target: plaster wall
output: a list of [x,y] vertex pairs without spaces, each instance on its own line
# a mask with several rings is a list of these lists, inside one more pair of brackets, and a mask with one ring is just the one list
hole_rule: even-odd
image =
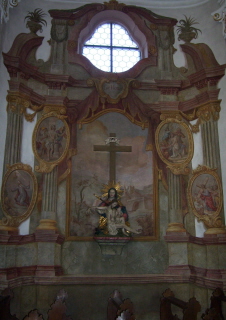
[[[208,248],[195,244],[179,243],[175,246],[167,244],[164,239],[168,223],[167,196],[162,184],[160,183],[159,233],[159,241],[147,242],[130,242],[123,250],[121,256],[103,256],[97,243],[84,241],[80,242],[67,241],[60,247],[51,243],[37,243],[18,246],[3,246],[0,255],[0,267],[20,267],[38,264],[61,264],[66,276],[84,274],[110,275],[143,274],[163,274],[168,266],[168,262],[173,265],[184,265],[191,264],[199,268],[225,268],[224,258],[225,248],[213,246]],[[47,318],[46,313],[58,292],[62,288],[68,292],[69,298],[67,302],[69,314],[75,319],[85,318],[90,320],[104,318],[108,298],[116,286],[108,285],[68,285],[40,286],[26,286],[14,288],[16,298],[12,303],[12,312],[22,319],[32,308],[36,308]],[[195,296],[201,303],[204,310],[208,305],[211,291],[191,284],[158,283],[141,285],[129,284],[117,287],[122,293],[124,298],[129,297],[135,306],[137,319],[143,320],[150,319],[159,319],[159,298],[164,290],[169,287],[183,300],[187,301],[191,296]],[[226,53],[221,24],[214,21],[211,15],[219,6],[216,0],[212,0],[195,8],[181,9],[154,9],[155,13],[180,20],[184,14],[194,17],[200,23],[198,27],[203,31],[195,43],[205,42],[213,51],[219,64],[226,64]],[[38,7],[46,12],[50,9],[70,9],[76,7],[76,3],[47,2],[43,0],[37,1],[23,0],[17,7],[10,11],[10,19],[8,23],[1,26],[2,36],[1,48],[2,52],[8,52],[17,34],[28,31],[25,26],[24,19],[27,11],[31,11]],[[219,135],[221,151],[223,186],[226,195],[226,173],[224,160],[226,151],[225,126],[226,120],[226,80],[224,76],[219,85],[221,88],[220,95],[222,109],[219,122]],[[4,150],[7,118],[5,98],[7,94],[9,77],[1,57],[0,62],[1,77],[0,82],[0,94],[2,98],[0,108],[1,129],[0,142]],[[31,146],[31,138],[36,119],[31,123],[24,121],[22,151],[22,161],[34,167],[34,158]],[[50,37],[51,19],[47,15],[48,26],[43,28],[43,43],[37,52],[37,59],[48,60],[50,55],[50,47],[47,42]],[[194,134],[195,148],[195,155],[192,161],[193,170],[202,163],[203,159],[201,144],[201,134]],[[60,231],[65,233],[65,200],[62,195],[59,199],[57,215],[57,219]],[[29,226],[29,219],[21,225],[20,234],[27,234],[35,231],[39,218],[35,210]],[[176,36],[174,60],[176,67],[186,66],[186,62]],[[202,223],[196,222],[196,236],[203,236],[204,228]],[[4,152],[0,153],[0,176],[2,173]],[[63,195],[63,183],[59,188],[59,194]],[[193,218],[190,213],[189,220]],[[55,255],[51,254],[55,249]],[[45,251],[45,255],[41,254]]]
[[[160,8],[153,11],[156,13],[164,16],[168,16],[180,20],[184,15],[194,17],[199,23],[198,27],[203,31],[199,35],[198,39],[194,40],[194,43],[206,43],[213,51],[218,63],[223,64],[226,62],[226,58],[225,41],[222,34],[222,24],[214,21],[211,14],[219,8],[219,4],[216,1],[212,0],[202,5],[196,7],[176,9],[178,10]],[[40,7],[46,12],[50,9],[70,9],[76,7],[76,3],[67,3],[40,1],[33,1],[23,0],[17,7],[10,11],[10,19],[6,25],[5,21],[1,26],[1,47],[3,52],[8,52],[16,35],[23,32],[28,32],[25,25],[24,17],[28,11],[32,11],[35,7]],[[5,136],[7,119],[6,108],[7,103],[5,99],[7,93],[9,76],[3,63],[2,64],[2,56],[0,60],[1,79],[0,94],[2,98],[0,111],[1,119],[1,129],[0,142],[3,149],[5,144]],[[219,98],[222,99],[221,108],[222,106],[219,122],[219,137],[221,154],[223,189],[226,190],[226,175],[224,159],[226,151],[226,145],[224,124],[226,120],[226,108],[225,104],[226,98],[226,91],[221,89]],[[33,168],[34,164],[34,157],[32,152],[31,143],[32,132],[35,124],[36,118],[33,123],[24,122],[22,149],[22,162],[30,164]],[[46,18],[48,23],[47,27],[44,27],[41,35],[44,36],[44,41],[37,51],[37,59],[48,60],[50,55],[50,47],[47,42],[50,37],[51,20],[48,14]],[[200,133],[194,134],[195,148],[195,154],[192,163],[193,170],[202,162],[202,152],[200,138]],[[174,62],[177,67],[186,66],[186,60],[180,48],[180,41],[179,43],[176,35],[174,46],[177,50],[174,55]],[[29,220],[20,225],[21,234],[25,234],[29,233]],[[196,236],[202,236],[205,229],[202,224],[196,222]],[[4,153],[0,153],[0,178],[1,180]],[[224,88],[226,84],[226,80],[224,76],[219,83],[219,88]]]

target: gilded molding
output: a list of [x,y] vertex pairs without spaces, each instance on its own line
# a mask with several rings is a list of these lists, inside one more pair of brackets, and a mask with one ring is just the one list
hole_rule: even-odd
[[1,194],[1,201],[3,212],[5,216],[0,222],[0,230],[2,226],[13,227],[15,228],[19,226],[21,222],[27,219],[31,214],[37,199],[37,191],[38,187],[37,180],[30,166],[26,164],[21,163],[17,163],[9,167],[3,179]]
[[203,106],[199,108],[198,109],[196,113],[197,117],[203,122],[206,122],[212,119],[215,121],[216,121],[219,119],[219,115],[221,108],[219,104],[220,103],[210,103],[207,105]]
[[150,45],[148,47],[148,51],[150,54],[151,55],[156,55],[157,51],[157,50],[156,46]]
[[58,184],[59,184],[63,181],[70,175],[71,171],[71,167],[69,168],[67,168],[63,174],[58,178]]
[[162,111],[161,115],[160,116],[160,120],[164,121],[170,118],[171,119],[175,119],[179,121],[182,121],[183,118],[180,111],[176,110],[177,111]]
[[[44,105],[42,105],[38,106],[31,103],[30,98],[25,95],[24,95],[19,92],[11,94],[7,95],[6,99],[8,103],[7,106],[7,112],[11,112],[20,114],[24,114],[25,119],[30,122],[32,122],[33,121],[36,114],[43,109]],[[27,110],[28,108],[34,111],[34,113],[30,114],[31,113],[27,113]]]
[[191,121],[197,118],[196,114],[196,110],[192,110],[194,111],[190,114],[187,114],[181,111],[177,110],[173,111],[162,111],[160,117],[161,120],[165,120],[169,118],[176,119],[180,121],[184,119],[188,121]]
[[212,102],[207,104],[206,104],[197,108],[195,111],[195,118],[198,118],[196,123],[193,125],[189,123],[189,125],[193,133],[195,133],[199,132],[199,127],[202,123],[210,121],[211,119],[215,121],[219,120],[219,114],[221,110],[220,103],[221,102]]
[[76,155],[77,155],[77,148],[73,148],[75,149],[69,149],[67,155],[67,159],[69,159]]
[[156,168],[157,173],[158,171],[158,180],[162,181],[162,183],[166,191],[167,190],[168,192],[168,184],[164,176],[163,171],[164,170],[159,169],[157,165]]
[[[161,120],[165,120],[169,118],[171,118],[176,119],[180,121],[183,119],[187,120],[192,133],[196,133],[199,132],[199,126],[204,122],[210,121],[212,119],[216,122],[219,118],[219,114],[221,110],[220,103],[220,101],[215,101],[213,102],[209,102],[198,107],[194,109],[192,113],[188,114],[178,110],[174,111],[162,111],[160,118]],[[197,118],[197,122],[195,124],[191,124],[190,121],[196,120]]]
[[146,147],[146,151],[153,151],[153,145],[151,144],[147,144]]
[[[65,106],[61,105],[50,105],[46,104],[44,107],[43,112],[44,114],[61,115],[65,115],[67,111]],[[67,118],[67,116],[62,117],[65,118]]]
[[104,4],[107,10],[115,10],[122,11],[123,7],[127,6],[123,3],[119,3],[119,2],[115,0],[111,0],[108,2],[104,2]]

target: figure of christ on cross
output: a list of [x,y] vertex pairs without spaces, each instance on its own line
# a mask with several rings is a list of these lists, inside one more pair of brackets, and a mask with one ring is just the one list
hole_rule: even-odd
[[109,176],[109,182],[115,183],[116,181],[116,153],[119,152],[130,152],[132,151],[132,147],[130,146],[122,146],[116,145],[117,140],[116,135],[115,133],[110,133],[108,140],[109,140],[109,144],[107,145],[94,145],[94,151],[103,151],[108,152],[110,153],[110,157]]

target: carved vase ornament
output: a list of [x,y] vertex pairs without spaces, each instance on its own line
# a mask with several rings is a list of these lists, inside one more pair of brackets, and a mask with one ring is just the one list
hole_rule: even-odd
[[65,120],[65,116],[59,115],[53,112],[50,112],[42,117],[37,123],[34,130],[33,135],[32,141],[33,147],[33,151],[36,157],[39,162],[39,166],[35,167],[36,171],[41,172],[51,172],[53,168],[57,165],[64,159],[67,154],[69,146],[70,138],[70,134],[68,125]]
[[156,131],[155,139],[157,151],[159,156],[163,162],[167,165],[174,174],[189,174],[189,169],[187,166],[193,157],[194,147],[193,139],[192,134],[187,124],[184,122],[176,119],[168,118],[160,123]]
[[206,234],[211,234],[226,233],[221,219],[220,214],[222,207],[222,188],[221,184],[220,179],[216,171],[206,166],[200,166],[195,170],[193,171],[193,175],[189,182],[188,189],[188,197],[189,203],[193,213],[197,217],[199,221],[203,221],[204,224],[207,228]]
[[18,227],[20,223],[28,218],[32,211],[34,207],[36,201],[37,195],[37,181],[35,176],[32,171],[32,169],[29,165],[18,163],[9,167],[3,179],[1,194],[1,201],[2,207],[5,217],[0,223],[0,229],[1,225],[6,226],[14,227]]

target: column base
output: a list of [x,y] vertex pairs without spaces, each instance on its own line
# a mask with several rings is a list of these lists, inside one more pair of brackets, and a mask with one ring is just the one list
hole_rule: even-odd
[[41,219],[40,222],[39,226],[35,229],[38,231],[47,230],[54,231],[58,231],[57,228],[57,224],[55,220],[47,219]]
[[0,225],[0,234],[13,235],[18,235],[19,233],[19,229],[16,227],[7,226],[3,225]]
[[222,228],[209,228],[205,231],[204,235],[215,235],[222,234],[226,234],[226,230],[225,227],[220,227]]
[[186,233],[186,229],[185,229],[183,224],[181,223],[169,223],[167,228],[166,233],[175,232],[182,232]]

